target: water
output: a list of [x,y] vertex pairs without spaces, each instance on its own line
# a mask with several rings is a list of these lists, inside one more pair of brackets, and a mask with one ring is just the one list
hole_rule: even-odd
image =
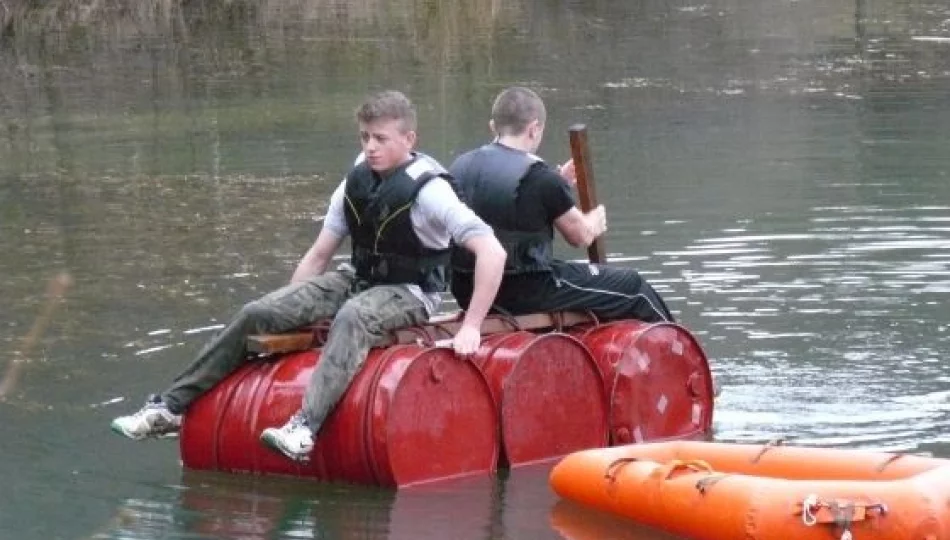
[[[723,392],[714,415],[717,440],[759,442],[782,437],[800,444],[930,452],[950,458],[950,370],[942,357],[949,348],[950,238],[950,9],[938,2],[895,1],[639,2],[339,2],[315,1],[231,11],[229,19],[115,20],[91,29],[8,41],[0,54],[0,226],[0,370],[17,356],[42,306],[47,280],[66,269],[75,281],[37,344],[24,353],[18,384],[0,407],[1,539],[212,538],[567,538],[582,534],[658,538],[557,504],[540,466],[492,481],[478,480],[406,492],[181,471],[175,443],[132,443],[112,437],[106,425],[167,381],[238,305],[285,282],[312,239],[329,194],[357,151],[351,112],[366,91],[395,86],[419,104],[421,148],[444,161],[487,138],[487,108],[498,89],[518,82],[541,90],[550,111],[543,156],[554,163],[568,158],[566,126],[579,121],[588,124],[599,194],[608,207],[610,258],[640,268],[704,344]],[[562,245],[558,251],[569,258],[585,256]]]

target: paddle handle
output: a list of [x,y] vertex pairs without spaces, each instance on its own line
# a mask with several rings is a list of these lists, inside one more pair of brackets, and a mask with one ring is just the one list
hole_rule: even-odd
[[[579,197],[580,208],[585,213],[590,211],[597,206],[596,190],[591,165],[589,147],[587,137],[587,127],[583,124],[575,124],[569,128],[569,136],[572,156],[576,173],[576,185]],[[606,253],[602,236],[595,239],[593,243],[587,248],[590,263],[606,263]]]

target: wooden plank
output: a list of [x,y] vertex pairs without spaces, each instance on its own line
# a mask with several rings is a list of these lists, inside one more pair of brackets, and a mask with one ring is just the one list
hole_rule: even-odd
[[258,334],[248,336],[246,343],[248,352],[258,354],[274,354],[305,350],[319,346],[315,341],[315,334],[311,331],[299,331],[295,332],[278,334]]
[[[586,313],[570,312],[542,313],[509,317],[491,315],[484,320],[481,329],[482,336],[517,330],[536,330],[566,328],[586,323],[597,323],[596,319]],[[252,335],[247,338],[248,351],[257,354],[276,354],[304,350],[322,346],[320,337],[326,331],[315,331],[312,327],[305,330],[279,334],[266,334]],[[415,343],[419,342],[439,346],[447,346],[461,325],[460,313],[434,317],[428,324],[419,327],[400,329],[394,333],[394,343]]]
[[[583,212],[589,212],[598,205],[596,191],[590,157],[586,126],[582,124],[577,124],[569,128],[569,133],[571,152],[575,168],[580,207]],[[588,255],[591,263],[606,263],[606,252],[602,234],[588,247]]]

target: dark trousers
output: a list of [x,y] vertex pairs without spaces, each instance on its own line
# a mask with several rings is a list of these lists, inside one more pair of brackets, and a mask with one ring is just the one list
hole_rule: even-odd
[[[607,265],[556,261],[553,266],[553,272],[505,276],[493,306],[498,310],[515,315],[541,312],[564,311],[590,312],[603,321],[632,318],[649,322],[673,322],[674,318],[662,298],[635,270]],[[462,308],[466,309],[471,298],[472,282],[470,275],[455,273],[452,279],[452,291]]]

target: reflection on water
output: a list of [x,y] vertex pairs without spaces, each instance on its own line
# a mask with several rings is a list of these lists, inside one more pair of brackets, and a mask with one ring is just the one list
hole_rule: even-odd
[[633,524],[628,520],[622,519],[577,505],[571,502],[560,500],[553,506],[551,513],[551,526],[564,538],[575,540],[600,540],[604,539],[619,540],[673,540],[677,537]]
[[239,538],[251,540],[307,538],[331,538],[335,539],[384,538],[391,540],[434,538],[480,539],[485,538],[548,538],[636,540],[672,540],[676,537],[565,501],[558,501],[545,485],[549,466],[530,466],[502,480],[478,479],[455,480],[434,485],[413,487],[397,492],[354,486],[322,485],[282,479],[257,479],[216,474],[184,472],[180,484],[168,487],[166,499],[128,499],[122,502],[115,515],[88,538],[137,540],[172,537],[203,538]]
[[[450,538],[471,539],[495,537],[540,538],[549,536],[548,511],[555,501],[544,481],[549,471],[549,466],[532,466],[513,473],[507,481],[484,478],[456,480],[395,491],[355,486],[318,484],[279,478],[260,479],[207,473],[185,472],[180,483],[165,491],[162,499],[126,499],[115,515],[91,537],[100,539],[147,539],[165,537],[271,539],[276,538],[386,538],[392,540],[406,540],[420,538]],[[518,512],[507,512],[505,508],[515,508]]]
[[237,306],[285,282],[316,230],[330,192],[356,153],[351,111],[365,91],[385,87],[405,89],[419,105],[421,147],[444,161],[487,138],[487,111],[498,88],[518,82],[540,89],[550,109],[543,155],[552,162],[567,159],[566,126],[579,120],[590,127],[594,169],[611,221],[606,243],[611,259],[640,268],[705,346],[723,390],[715,415],[716,438],[725,441],[761,441],[783,437],[795,443],[919,451],[950,457],[950,369],[943,360],[950,338],[946,309],[950,266],[950,8],[942,3],[902,0],[631,2],[307,0],[192,12],[181,17],[109,19],[80,31],[18,36],[0,46],[0,340],[0,370],[10,364],[41,307],[46,281],[64,268],[75,282],[44,336],[20,366],[17,386],[0,405],[0,471],[7,487],[0,496],[0,538],[565,538],[654,536],[554,502],[543,466],[501,478],[399,492],[261,478],[181,473],[175,443],[130,443],[108,434],[108,419],[131,408],[173,375]]
[[764,235],[733,228],[724,235],[704,237],[681,252],[665,254],[676,258],[703,257],[703,263],[683,270],[693,293],[724,295],[730,300],[700,314],[715,321],[718,335],[710,339],[740,339],[749,346],[732,370],[724,357],[720,361],[721,382],[749,387],[749,392],[725,392],[716,415],[720,438],[755,441],[770,436],[788,434],[800,444],[858,445],[891,450],[910,450],[925,442],[946,441],[950,419],[946,388],[947,374],[937,343],[946,341],[946,321],[940,318],[942,301],[932,295],[948,290],[950,271],[946,251],[950,245],[950,228],[941,226],[950,207],[936,205],[817,206],[808,210],[798,225],[786,226],[780,234]]

